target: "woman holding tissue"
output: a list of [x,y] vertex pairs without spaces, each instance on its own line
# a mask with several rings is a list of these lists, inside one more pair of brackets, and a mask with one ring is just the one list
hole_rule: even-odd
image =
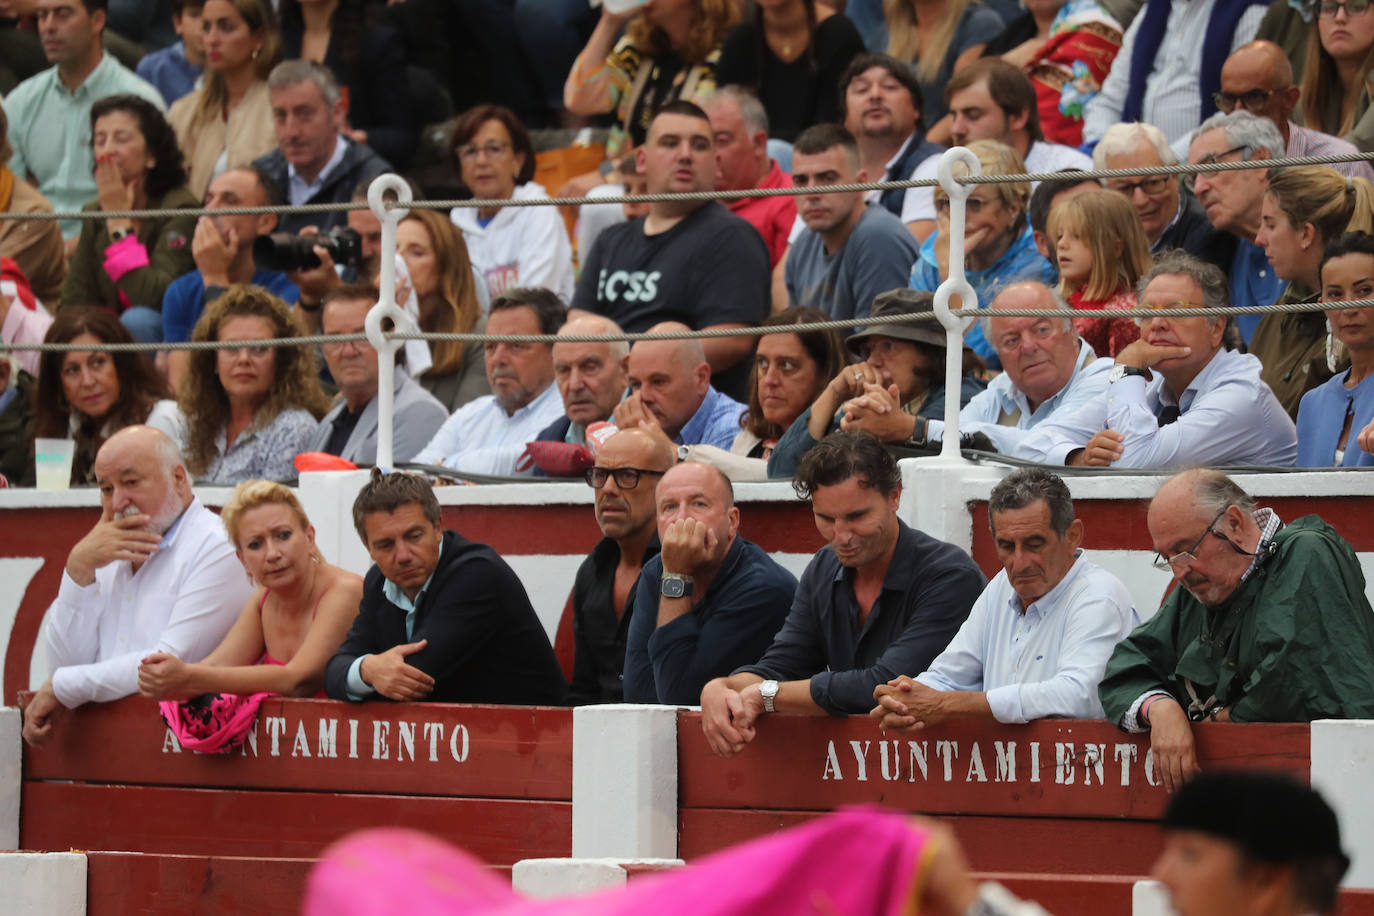
[[254,479],[238,485],[222,512],[223,523],[250,580],[258,586],[219,646],[200,663],[188,664],[168,653],[156,652],[141,661],[138,678],[140,694],[160,701],[161,712],[186,748],[208,752],[227,751],[247,730],[257,706],[265,696],[321,697],[325,668],[356,615],[362,589],[361,578],[324,561],[315,543],[315,531],[295,495],[285,485]]

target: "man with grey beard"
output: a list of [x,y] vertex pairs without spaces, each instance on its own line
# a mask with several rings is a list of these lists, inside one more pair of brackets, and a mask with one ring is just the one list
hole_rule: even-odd
[[187,662],[199,661],[219,644],[253,590],[217,516],[195,499],[177,445],[161,431],[143,425],[117,431],[97,452],[94,468],[101,496],[101,519],[70,551],[56,600],[47,612],[43,636],[52,674],[24,709],[23,737],[34,747],[50,739],[63,712],[89,702],[115,700],[138,692],[137,675],[140,660],[154,651],[168,652]]

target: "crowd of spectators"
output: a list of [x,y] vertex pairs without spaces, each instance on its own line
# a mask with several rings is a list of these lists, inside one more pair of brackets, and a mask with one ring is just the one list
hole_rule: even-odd
[[[468,5],[425,0],[174,0],[163,21],[121,38],[106,0],[34,0],[0,24],[0,204],[12,214],[85,210],[90,219],[0,222],[0,311],[5,343],[149,344],[149,351],[79,350],[0,362],[0,470],[16,485],[33,481],[33,437],[74,439],[72,483],[100,486],[103,518],[71,553],[45,636],[55,672],[26,710],[25,737],[45,741],[65,708],[140,691],[159,700],[185,741],[224,742],[187,703],[199,696],[327,695],[340,699],[701,704],[707,741],[722,756],[743,752],[764,713],[866,713],[897,732],[956,718],[1106,717],[1129,731],[1149,729],[1166,786],[1195,772],[1189,720],[1281,721],[1374,714],[1369,690],[1328,690],[1374,660],[1374,619],[1350,545],[1315,517],[1283,522],[1214,468],[1374,466],[1374,323],[1370,310],[1121,318],[1118,310],[1332,303],[1374,297],[1374,172],[1366,162],[1274,168],[1282,157],[1374,150],[1367,84],[1374,20],[1369,3],[1311,0],[1269,34],[1264,0],[1028,0],[887,0],[882,5],[794,0],[652,0],[622,13],[567,3]],[[394,376],[394,457],[440,477],[582,476],[592,488],[601,539],[572,582],[575,652],[571,692],[518,577],[494,550],[445,529],[429,481],[376,468],[354,505],[354,524],[374,564],[362,581],[319,558],[309,521],[286,487],[301,455],[318,451],[367,467],[378,455],[379,354],[366,342],[266,345],[318,333],[357,334],[379,293],[381,225],[369,210],[220,213],[239,206],[360,202],[374,177],[417,165],[438,132],[448,180],[477,204],[411,209],[396,228],[397,305],[427,333],[557,336],[556,341],[406,342]],[[1033,463],[993,489],[988,519],[1003,569],[990,583],[965,552],[903,524],[894,454],[932,448],[945,437],[946,332],[921,321],[958,250],[984,318],[968,320],[957,372],[962,444]],[[1150,542],[1179,584],[1154,616],[1138,614],[1121,582],[1083,556],[1084,525],[1051,467],[1152,468],[1174,473],[1149,508]],[[798,579],[741,533],[732,481],[790,478],[826,542]],[[970,189],[961,247],[951,244],[951,201],[942,188],[831,191],[865,181],[933,177],[945,145],[964,146],[998,182]],[[555,126],[609,127],[603,163],[552,188],[539,183],[539,148]],[[548,197],[613,195],[622,189],[691,197],[582,207],[575,231]],[[1242,169],[1097,180],[1085,171],[1180,163],[1243,165]],[[220,524],[193,497],[192,481],[238,486]],[[107,607],[111,587],[132,582],[150,597],[136,608]],[[713,200],[715,192],[790,188],[799,195]],[[1025,307],[1071,308],[1073,318],[1005,315]],[[864,326],[800,331],[796,324],[853,317]],[[646,331],[667,336],[633,343],[580,338]],[[108,645],[103,614],[139,645]],[[236,700],[211,707],[211,723],[236,719]],[[223,345],[191,352],[155,348],[189,340]]]

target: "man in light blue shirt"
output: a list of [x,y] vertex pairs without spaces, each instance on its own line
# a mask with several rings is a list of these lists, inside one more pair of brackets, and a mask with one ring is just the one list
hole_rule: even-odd
[[[412,460],[479,474],[508,476],[532,474],[532,468],[517,472],[516,465],[528,443],[537,439],[539,432],[563,414],[563,404],[554,380],[552,349],[549,343],[486,343],[485,352],[486,373],[493,394],[480,397],[460,407]],[[566,320],[566,308],[556,294],[541,287],[509,289],[493,302],[486,330],[491,335],[555,334]]]
[[1141,623],[1128,591],[1116,577],[1087,560],[1081,552],[1084,524],[1075,518],[1068,488],[1059,477],[1040,468],[1016,470],[994,487],[989,499],[989,521],[1003,571],[987,586],[947,648],[917,678],[902,676],[874,691],[879,703],[871,713],[885,729],[902,731],[955,718],[991,719],[1003,723],[1022,723],[1046,717],[1104,718],[1097,688],[1115,645]]
[[[1020,445],[1034,427],[1059,412],[1071,412],[1105,393],[1112,360],[1097,358],[1091,346],[1074,333],[1072,320],[1037,316],[997,317],[991,315],[980,318],[985,337],[999,353],[1004,371],[960,411],[960,433],[982,432],[991,440],[999,453],[1020,458],[1027,458]],[[993,301],[991,309],[1052,309],[1069,307],[1048,286],[1031,280],[1008,287]],[[942,441],[944,421],[931,419],[924,421],[924,438],[933,441]]]
[[[30,180],[58,211],[76,211],[97,196],[91,140],[90,110],[93,103],[103,97],[123,93],[141,96],[165,112],[165,105],[158,90],[102,51],[101,36],[106,22],[105,0],[39,0],[36,20],[47,58],[54,66],[20,83],[3,103],[10,123],[9,139],[14,151],[9,166],[17,176]],[[61,224],[64,237],[71,240],[80,233],[80,220],[65,220]]]
[[[700,339],[638,341],[631,349],[627,362],[628,381],[633,393],[616,407],[612,420],[619,429],[643,426],[659,428],[678,445],[708,444],[727,450],[741,430],[740,419],[746,407],[710,385],[711,371]],[[648,329],[648,333],[691,333],[686,325],[676,322],[662,322]]]
[[[1106,393],[1074,411],[1040,424],[1021,444],[1027,460],[1059,465],[1158,468],[1265,466],[1293,467],[1298,444],[1293,422],[1261,375],[1261,364],[1254,356],[1223,348],[1227,320],[1223,317],[1161,317],[1143,319],[1140,339],[1123,348],[1116,356]],[[1217,308],[1229,306],[1226,276],[1217,268],[1176,249],[1161,256],[1141,280],[1139,302],[1145,308]]]

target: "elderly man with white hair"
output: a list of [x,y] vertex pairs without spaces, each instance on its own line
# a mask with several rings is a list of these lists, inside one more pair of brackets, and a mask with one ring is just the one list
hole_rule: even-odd
[[[586,430],[593,423],[610,420],[625,391],[627,383],[626,365],[630,347],[625,340],[592,342],[560,341],[552,345],[554,377],[564,408],[564,414],[539,432],[535,441],[556,441],[587,445]],[[584,315],[567,322],[558,332],[559,337],[621,334],[622,330],[616,322],[601,315]]]
[[23,736],[33,746],[50,739],[62,713],[85,703],[112,701],[138,692],[138,663],[151,652],[166,652],[188,662],[199,661],[220,643],[253,589],[217,516],[193,497],[190,479],[175,443],[160,430],[136,425],[113,434],[98,451],[94,468],[101,495],[101,517],[91,531],[70,550],[56,600],[47,612],[43,635],[52,674],[24,709]]

